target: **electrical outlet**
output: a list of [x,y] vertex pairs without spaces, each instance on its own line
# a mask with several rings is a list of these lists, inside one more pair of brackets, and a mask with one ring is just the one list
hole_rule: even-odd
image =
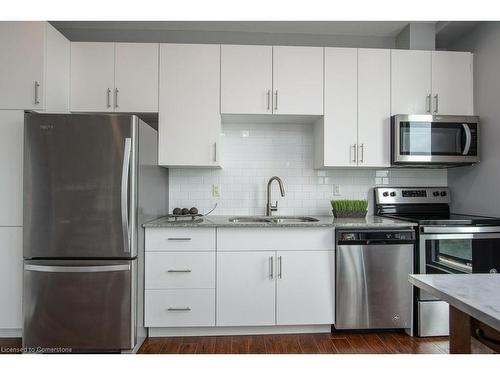
[[333,193],[335,196],[339,196],[341,195],[341,191],[340,186],[341,185],[335,184],[333,186]]
[[217,185],[212,185],[212,196],[218,198],[220,197],[220,193],[219,186]]

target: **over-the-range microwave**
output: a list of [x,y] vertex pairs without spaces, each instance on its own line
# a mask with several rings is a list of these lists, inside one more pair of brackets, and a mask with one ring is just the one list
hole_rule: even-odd
[[479,162],[479,117],[475,116],[416,115],[399,114],[391,117],[391,162],[392,166],[411,167],[451,167],[475,164]]

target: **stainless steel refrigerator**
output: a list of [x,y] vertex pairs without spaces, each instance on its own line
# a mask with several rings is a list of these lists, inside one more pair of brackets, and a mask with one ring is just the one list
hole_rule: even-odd
[[143,322],[144,234],[142,223],[168,211],[168,170],[157,165],[157,131],[134,115],[104,114],[46,114],[25,112],[23,256],[24,260],[23,311],[23,346],[48,351],[66,350],[79,351],[130,351],[138,348],[146,335]]

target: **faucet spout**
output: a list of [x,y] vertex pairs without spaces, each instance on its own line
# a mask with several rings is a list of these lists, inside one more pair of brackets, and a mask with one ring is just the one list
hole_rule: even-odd
[[278,205],[277,200],[275,205],[271,205],[271,189],[272,183],[273,181],[277,181],[279,186],[281,196],[283,197],[285,196],[285,192],[282,180],[277,176],[272,176],[268,182],[267,187],[267,199],[266,212],[266,216],[271,216],[273,211],[277,211],[278,207]]

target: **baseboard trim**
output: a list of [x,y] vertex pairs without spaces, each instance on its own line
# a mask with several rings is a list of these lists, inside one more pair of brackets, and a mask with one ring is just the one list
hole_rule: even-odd
[[0,338],[22,338],[22,329],[0,329]]
[[161,328],[148,328],[149,337],[164,337],[187,336],[216,336],[239,335],[251,335],[274,334],[287,334],[318,333],[327,333],[331,332],[331,325],[309,325],[305,326],[277,326],[241,327],[183,327]]

